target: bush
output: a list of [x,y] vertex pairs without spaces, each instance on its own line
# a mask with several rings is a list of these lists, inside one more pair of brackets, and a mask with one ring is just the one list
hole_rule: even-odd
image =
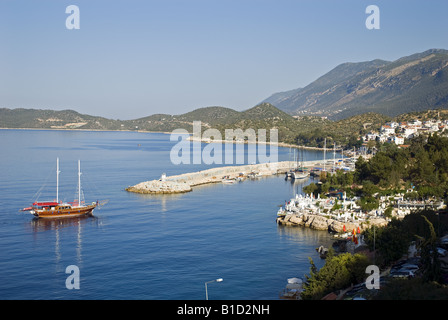
[[307,280],[304,285],[304,290],[301,295],[302,298],[306,300],[311,300],[320,299],[330,292],[346,288],[353,284],[359,283],[365,279],[366,275],[365,271],[367,266],[370,264],[366,256],[359,254],[353,255],[349,253],[346,253],[335,256],[334,257],[332,249],[331,252],[327,257],[325,265],[318,271],[310,257],[309,257],[311,266],[310,271],[310,276],[306,276]]

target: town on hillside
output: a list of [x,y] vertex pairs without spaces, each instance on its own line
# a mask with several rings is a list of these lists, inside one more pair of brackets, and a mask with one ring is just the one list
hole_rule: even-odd
[[448,120],[439,120],[431,119],[423,121],[416,119],[414,120],[400,123],[392,121],[381,126],[379,132],[371,131],[361,138],[366,143],[369,141],[377,141],[381,143],[387,142],[396,144],[400,147],[406,147],[405,141],[416,137],[423,134],[428,134],[437,133],[443,135],[448,135]]
[[[357,151],[343,151],[348,156],[337,161],[328,159],[318,175],[319,179],[301,188],[304,195],[297,194],[278,209],[276,222],[281,225],[310,227],[314,229],[330,231],[337,240],[330,249],[322,247],[315,248],[326,261],[324,267],[317,271],[311,261],[311,272],[298,295],[285,289],[287,297],[306,299],[387,299],[395,297],[440,299],[448,295],[448,217],[447,213],[448,195],[448,120],[412,119],[407,121],[390,121],[382,125],[378,131],[359,136],[363,143]],[[356,271],[372,263],[379,266],[381,271],[381,290],[370,290],[363,274]],[[334,274],[332,270],[341,270],[345,259],[359,259],[357,267],[347,273],[347,281],[335,284],[320,279],[343,277],[339,274]],[[327,259],[331,248],[342,249],[352,256],[341,254],[337,259],[333,252]],[[407,279],[412,289],[401,289],[408,282],[394,282],[401,279]]]

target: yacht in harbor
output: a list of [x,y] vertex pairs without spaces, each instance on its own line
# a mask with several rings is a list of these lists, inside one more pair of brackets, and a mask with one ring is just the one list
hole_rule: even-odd
[[51,201],[46,201],[42,202],[36,201],[30,207],[22,209],[21,211],[28,211],[35,216],[39,218],[57,218],[76,217],[92,215],[95,208],[99,205],[98,201],[87,204],[81,198],[81,180],[80,161],[78,161],[78,198],[71,203],[59,201],[59,158],[57,158],[57,162],[56,177],[57,175],[56,199]]
[[302,158],[300,162],[300,168],[299,165],[299,156],[297,152],[297,158],[295,152],[294,153],[294,160],[296,163],[296,168],[292,170],[291,170],[287,173],[287,177],[292,177],[290,178],[299,180],[308,178],[310,175],[310,173],[309,172],[304,170],[303,165],[303,148],[301,149],[302,157]]
[[294,179],[305,179],[309,177],[310,176],[309,172],[308,172],[301,170],[296,170],[292,172],[291,173],[291,177]]

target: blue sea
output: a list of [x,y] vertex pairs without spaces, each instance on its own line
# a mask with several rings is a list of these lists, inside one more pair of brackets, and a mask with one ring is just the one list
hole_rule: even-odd
[[[212,165],[173,165],[170,160],[170,150],[177,143],[170,141],[170,135],[159,133],[35,130],[0,130],[1,164],[0,179],[0,300],[16,299],[113,300],[119,299],[146,300],[205,300],[205,282],[220,278],[224,281],[207,284],[208,296],[210,300],[277,300],[289,277],[302,277],[310,271],[309,256],[319,268],[323,263],[315,249],[321,245],[331,246],[331,237],[327,232],[311,230],[306,228],[278,226],[275,221],[278,207],[313,180],[295,184],[285,180],[283,175],[262,178],[231,185],[217,184],[196,187],[189,193],[174,195],[143,195],[126,192],[125,188],[143,181],[158,179],[162,173],[171,175],[207,169]],[[35,218],[27,212],[18,211],[36,201],[54,200],[56,191],[56,158],[60,158],[59,198],[68,201],[75,199],[77,187],[77,161],[81,160],[82,184],[86,202],[108,200],[107,204],[94,212],[94,217],[49,221]],[[66,267],[75,265],[79,271],[79,289],[67,289],[66,282],[72,274],[66,272]],[[304,151],[304,160],[322,159],[324,155],[319,151]],[[279,148],[279,160],[291,160],[289,148]]]

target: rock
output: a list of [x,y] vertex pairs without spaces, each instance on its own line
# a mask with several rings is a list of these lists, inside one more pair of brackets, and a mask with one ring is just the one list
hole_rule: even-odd
[[[370,219],[370,225],[369,227],[374,225],[378,227],[386,226],[388,223],[388,221],[386,219],[382,218],[373,218],[375,219]],[[368,228],[367,225],[366,228]]]
[[329,224],[329,220],[331,220],[332,219],[328,219],[323,216],[310,214],[304,214],[302,218],[304,222],[304,226],[317,230],[328,230]]
[[138,184],[132,187],[126,188],[126,191],[145,194],[164,194],[179,193],[183,193],[192,191],[191,187],[188,183],[184,182],[167,181],[153,180],[154,181],[149,181]]
[[303,221],[302,217],[296,214],[291,214],[289,217],[288,221],[292,224],[294,224],[299,225],[303,223]]
[[345,228],[345,232],[352,232],[354,229],[357,233],[359,228],[361,232],[366,229],[368,229],[374,225],[378,227],[384,226],[388,224],[387,220],[383,218],[375,218],[368,221],[359,223],[355,222],[342,222],[337,220],[329,219],[324,216],[313,214],[304,214],[300,215],[297,213],[290,213],[283,217],[279,217],[276,219],[277,223],[281,225],[296,226],[302,226],[311,228],[317,230],[326,230],[330,232],[343,233]]
[[327,257],[328,253],[328,251],[329,249],[322,246],[318,247],[320,248],[316,248],[316,251],[319,253],[320,257],[320,258],[325,259]]
[[362,229],[359,224],[355,223],[347,222],[343,222],[335,220],[332,220],[329,226],[329,231],[333,232],[340,233],[344,232],[344,225],[345,227],[345,231],[348,232],[352,231],[354,228],[356,232],[359,226],[361,230]]

